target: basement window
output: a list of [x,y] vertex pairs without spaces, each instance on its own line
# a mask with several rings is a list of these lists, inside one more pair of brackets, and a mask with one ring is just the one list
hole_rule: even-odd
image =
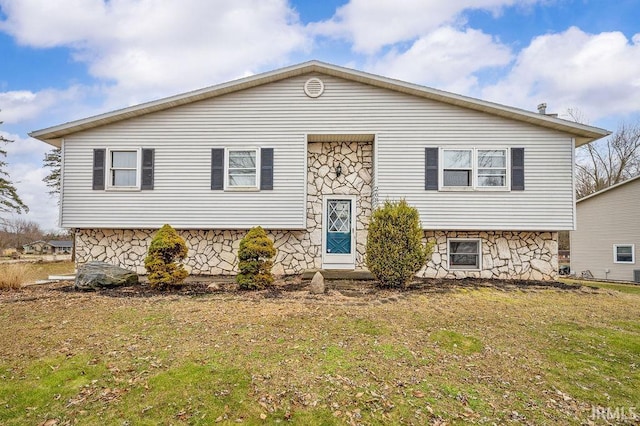
[[481,270],[481,241],[478,239],[448,239],[448,248],[449,270]]
[[635,250],[634,244],[615,244],[614,247],[614,263],[621,263],[634,264],[635,262],[634,254]]

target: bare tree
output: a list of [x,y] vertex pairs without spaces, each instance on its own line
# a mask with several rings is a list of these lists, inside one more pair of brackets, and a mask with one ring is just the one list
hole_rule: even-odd
[[576,195],[578,199],[640,174],[640,123],[633,125],[622,123],[612,135],[605,139],[587,144],[577,150],[576,157]]
[[28,243],[43,239],[44,234],[39,225],[35,222],[18,217],[8,217],[10,218],[5,218],[0,221],[0,249],[11,248],[19,248]]
[[[604,139],[584,145],[576,150],[576,197],[579,199],[608,187],[624,181],[640,174],[640,122],[632,125],[622,122],[615,133]],[[569,108],[567,114],[571,120],[580,123],[589,124],[586,117],[580,110]]]

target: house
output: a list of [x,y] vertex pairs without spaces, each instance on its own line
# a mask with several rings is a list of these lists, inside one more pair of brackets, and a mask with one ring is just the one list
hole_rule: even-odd
[[167,222],[180,231],[190,248],[186,264],[192,274],[232,274],[236,272],[238,243],[249,228],[259,225],[268,231],[278,251],[273,270],[277,274],[295,274],[311,269],[365,269],[365,246],[370,213],[382,201],[404,198],[419,210],[425,238],[435,242],[433,257],[419,275],[429,277],[461,277],[553,279],[557,272],[557,232],[574,228],[573,148],[607,135],[608,131],[531,112],[316,61],[312,61],[33,132],[32,136],[62,149],[61,226],[75,229],[77,263],[101,259],[144,273],[143,260],[154,231]]
[[56,240],[44,241],[40,240],[24,245],[23,250],[24,254],[71,254],[72,251],[73,241],[69,240]]
[[52,254],[72,254],[73,242],[72,240],[52,240],[48,242]]
[[571,270],[578,275],[591,276],[598,279],[604,279],[640,282],[640,261],[638,257],[640,246],[640,217],[638,211],[638,204],[640,200],[640,176],[633,178],[609,187],[585,197],[577,201],[577,226],[575,231],[571,233]]
[[23,254],[42,254],[47,252],[49,248],[48,243],[42,240],[39,240],[23,245]]

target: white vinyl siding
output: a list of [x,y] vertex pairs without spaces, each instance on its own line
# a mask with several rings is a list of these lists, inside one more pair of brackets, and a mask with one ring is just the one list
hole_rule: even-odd
[[[378,200],[404,198],[419,209],[423,228],[449,230],[561,230],[573,227],[572,178],[572,138],[566,134],[474,111],[326,75],[308,74],[130,119],[67,136],[64,141],[65,173],[63,193],[62,227],[155,228],[167,223],[179,228],[204,229],[239,229],[259,225],[271,229],[303,229],[306,225],[306,135],[330,133],[353,134],[376,134],[375,182]],[[525,191],[428,192],[424,190],[424,147],[453,148],[469,145],[481,149],[525,147]],[[91,191],[92,149],[126,144],[131,142],[155,149],[154,191],[129,192]],[[244,148],[248,145],[255,147],[274,147],[273,191],[210,191],[211,148]],[[310,98],[304,94],[303,84],[312,76],[322,78],[325,89],[322,97]]]
[[[640,269],[638,261],[640,242],[639,202],[640,198],[640,176],[629,182],[577,203],[577,229],[571,233],[571,251],[570,262],[571,270],[579,275],[588,270],[595,279],[634,281],[634,271]],[[632,256],[633,262],[616,262],[617,254],[616,246],[621,247],[632,247]]]

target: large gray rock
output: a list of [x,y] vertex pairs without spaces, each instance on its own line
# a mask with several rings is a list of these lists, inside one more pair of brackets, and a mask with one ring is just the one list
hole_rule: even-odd
[[108,288],[138,284],[138,275],[132,271],[103,262],[97,261],[92,261],[80,266],[76,275],[74,288],[78,290],[96,290],[102,288]]
[[314,274],[314,275],[311,281],[309,288],[310,293],[315,294],[323,294],[325,291],[325,284],[323,275],[319,271]]

